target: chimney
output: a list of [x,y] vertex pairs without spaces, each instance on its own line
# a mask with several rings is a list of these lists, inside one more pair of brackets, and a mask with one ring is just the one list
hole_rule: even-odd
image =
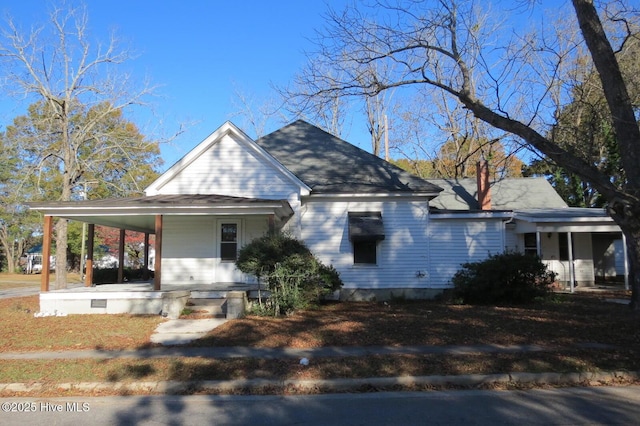
[[478,202],[480,210],[491,210],[491,191],[489,181],[489,170],[488,163],[486,160],[482,160],[477,163],[477,192]]

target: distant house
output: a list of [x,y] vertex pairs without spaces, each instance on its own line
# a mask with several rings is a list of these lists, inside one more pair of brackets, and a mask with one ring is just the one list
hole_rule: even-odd
[[615,263],[621,232],[602,210],[569,209],[544,179],[518,179],[489,183],[484,175],[479,198],[476,180],[422,180],[304,121],[297,121],[255,141],[230,122],[224,124],[169,169],[145,190],[145,197],[71,202],[34,203],[31,207],[42,211],[46,217],[58,217],[155,234],[155,289],[189,287],[257,282],[236,269],[234,262],[240,247],[272,230],[284,230],[303,240],[324,263],[333,265],[339,272],[345,284],[340,296],[345,299],[404,297],[430,297],[450,286],[450,280],[461,264],[509,249],[540,254],[567,282],[593,283],[597,275],[610,276],[619,272]]

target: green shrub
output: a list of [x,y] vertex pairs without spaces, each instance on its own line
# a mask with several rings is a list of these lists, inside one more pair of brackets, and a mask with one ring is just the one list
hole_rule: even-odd
[[462,264],[462,269],[457,272],[452,279],[454,287],[452,297],[468,304],[520,304],[529,303],[539,298],[545,298],[551,293],[550,288],[554,281],[556,274],[548,270],[538,257],[519,253],[509,252],[490,256],[485,261]]
[[260,297],[258,308],[254,311],[276,316],[283,314],[287,315],[298,309],[302,309],[318,301],[324,296],[340,288],[342,284],[339,274],[332,266],[327,266],[321,263],[302,242],[285,234],[277,233],[257,238],[242,248],[239,253],[236,265],[240,271],[254,275],[266,283],[271,296],[264,303]]

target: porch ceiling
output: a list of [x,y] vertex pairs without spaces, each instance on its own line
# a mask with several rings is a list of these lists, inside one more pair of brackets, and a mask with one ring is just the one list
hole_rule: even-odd
[[60,202],[29,203],[30,208],[41,212],[45,215],[118,228],[150,233],[155,233],[155,216],[160,215],[275,215],[279,220],[292,216],[294,211],[286,200],[271,200],[252,198],[233,197],[220,195],[161,195],[129,198]]

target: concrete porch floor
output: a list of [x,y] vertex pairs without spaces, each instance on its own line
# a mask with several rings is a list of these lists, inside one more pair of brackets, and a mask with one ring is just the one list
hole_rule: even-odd
[[[180,291],[202,292],[235,291],[257,291],[260,284],[234,283],[213,283],[211,284],[164,284],[159,291],[163,292]],[[81,292],[98,293],[102,292],[153,291],[153,281],[137,281],[135,282],[113,284],[101,284],[88,287],[82,286],[74,286],[69,288],[57,290],[51,290],[47,293],[72,293]],[[260,289],[265,290],[264,285]]]
[[171,318],[178,318],[183,309],[190,299],[226,299],[229,294],[257,293],[258,284],[232,283],[165,285],[159,291],[153,290],[153,282],[131,282],[119,284],[105,284],[88,287],[76,287],[40,293],[40,312],[46,315],[63,314],[134,314],[161,315]]

